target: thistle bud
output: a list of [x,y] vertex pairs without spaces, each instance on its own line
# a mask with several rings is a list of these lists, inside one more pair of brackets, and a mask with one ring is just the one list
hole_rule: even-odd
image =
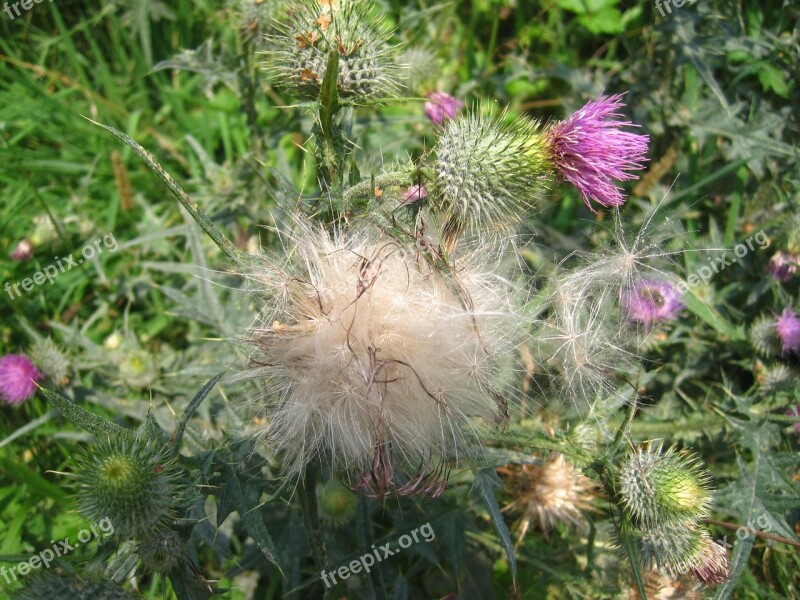
[[37,364],[41,372],[57,385],[62,385],[66,384],[69,367],[69,360],[53,341],[49,338],[40,337],[35,340],[31,349],[31,356],[35,364]]
[[796,376],[790,367],[781,363],[777,363],[766,367],[761,367],[757,372],[757,380],[760,392],[766,395],[792,388],[795,384]]
[[289,9],[289,23],[282,26],[280,33],[268,37],[273,49],[267,53],[269,64],[274,74],[275,83],[294,93],[300,99],[315,100],[319,97],[331,52],[336,51],[338,55],[337,91],[343,103],[357,104],[381,99],[395,94],[397,66],[391,59],[387,41],[390,35],[379,18],[371,17],[372,5],[365,0],[302,1]]
[[27,580],[25,586],[14,593],[13,600],[41,600],[45,598],[53,598],[61,600],[135,600],[135,596],[121,587],[113,583],[105,581],[100,581],[65,572],[59,569],[41,570],[31,575]]
[[178,480],[180,475],[175,461],[168,458],[155,442],[132,436],[121,436],[117,438],[108,439],[90,448],[80,460],[75,475],[79,487],[78,496],[79,510],[84,517],[95,522],[107,517],[113,523],[114,535],[122,539],[145,539],[168,527],[177,516],[182,488]]
[[129,349],[125,353],[119,365],[119,371],[122,381],[127,385],[135,389],[140,389],[150,387],[156,382],[158,375],[158,368],[152,355],[147,351],[140,349]]
[[634,532],[640,560],[644,568],[657,567],[666,571],[674,578],[688,573],[696,579],[710,585],[721,583],[729,578],[729,562],[725,549],[713,541],[705,529],[682,525],[670,525],[651,528],[640,529]]
[[636,526],[648,527],[697,522],[706,516],[711,504],[710,477],[696,457],[684,451],[679,451],[673,446],[663,452],[661,445],[649,444],[633,452],[622,467],[619,478],[619,491],[623,506]]
[[320,512],[320,517],[325,521],[335,525],[340,525],[348,522],[355,515],[356,503],[356,496],[353,492],[337,482],[332,481],[318,487],[318,504]]
[[775,319],[768,316],[761,316],[754,321],[750,328],[749,337],[751,344],[756,352],[765,357],[774,357],[780,354],[781,350],[781,344],[776,332],[775,323]]
[[535,121],[522,117],[506,124],[476,112],[447,121],[436,145],[436,159],[433,166],[437,193],[431,195],[430,206],[445,217],[444,233],[447,237],[456,235],[467,227],[481,228],[493,225],[503,225],[523,219],[531,207],[543,176],[547,173],[548,163],[545,147],[546,141]]

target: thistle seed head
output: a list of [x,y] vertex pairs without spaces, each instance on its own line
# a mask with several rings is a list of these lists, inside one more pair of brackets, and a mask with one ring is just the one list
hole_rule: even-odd
[[536,122],[523,117],[506,124],[477,111],[447,121],[437,141],[433,167],[435,174],[435,192],[429,200],[430,206],[444,217],[444,237],[456,236],[466,228],[479,229],[506,225],[523,220],[532,206],[548,168],[545,139]]
[[622,467],[619,476],[619,493],[625,509],[634,523],[639,526],[650,527],[695,523],[706,516],[711,505],[710,476],[702,466],[698,458],[685,451],[679,451],[673,446],[663,452],[661,445],[652,443],[633,451]]
[[[514,358],[521,328],[509,282],[496,273],[497,266],[486,248],[454,259],[450,266],[429,263],[425,256],[380,232],[364,229],[348,234],[338,232],[332,236],[322,229],[302,222],[291,240],[291,257],[283,266],[266,259],[248,275],[265,293],[263,313],[246,337],[256,349],[251,363],[262,366],[251,374],[267,381],[271,412],[267,442],[282,455],[288,476],[297,478],[311,461],[318,460],[378,495],[403,486],[408,492],[440,489],[423,483],[442,474],[442,463],[468,454],[466,440],[480,421],[493,422],[505,418],[508,362]],[[414,474],[403,483],[402,471]]]
[[372,16],[373,4],[365,0],[342,0],[320,1],[306,0],[290,6],[288,13],[288,23],[281,25],[279,33],[267,37],[273,49],[267,52],[269,66],[273,73],[275,84],[285,88],[301,99],[316,100],[319,96],[327,68],[330,51],[338,52],[338,66],[337,87],[339,96],[343,103],[362,104],[395,95],[397,88],[398,67],[391,58],[391,49],[387,43],[390,36],[381,19]]
[[121,539],[144,539],[168,527],[176,517],[183,489],[179,482],[180,473],[174,460],[167,458],[162,450],[155,442],[131,435],[108,439],[90,447],[79,461],[75,474],[78,487],[78,503],[81,514],[92,522],[106,518],[110,519],[114,528],[114,535]]

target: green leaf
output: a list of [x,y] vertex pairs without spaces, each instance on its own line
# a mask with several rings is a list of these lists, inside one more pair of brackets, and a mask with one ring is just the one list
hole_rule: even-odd
[[110,436],[127,435],[128,431],[121,427],[108,421],[93,413],[77,405],[70,400],[56,392],[44,388],[40,388],[47,399],[50,402],[68,419],[82,429],[94,435],[99,438],[104,438]]
[[189,420],[200,405],[210,392],[214,386],[224,374],[224,371],[219,373],[203,386],[185,409],[181,419],[175,431],[172,435],[172,440],[171,455],[176,456],[179,451],[182,438]]
[[489,467],[474,471],[475,477],[475,485],[478,489],[487,508],[494,526],[500,538],[510,564],[512,569],[512,577],[516,580],[516,572],[517,566],[513,542],[510,533],[502,515],[499,505],[494,494],[494,488],[503,486],[495,471]]

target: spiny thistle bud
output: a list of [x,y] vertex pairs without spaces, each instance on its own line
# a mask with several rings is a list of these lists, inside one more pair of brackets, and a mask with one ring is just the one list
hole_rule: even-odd
[[795,386],[796,376],[792,369],[786,365],[780,363],[776,363],[767,367],[761,366],[757,371],[757,380],[760,392],[765,395],[790,389]]
[[242,29],[246,38],[260,46],[266,34],[274,29],[275,18],[284,8],[285,0],[235,0],[234,9],[237,14]]
[[137,545],[136,553],[140,560],[142,569],[149,573],[169,573],[180,567],[184,559],[184,541],[178,532],[169,529],[156,531],[140,541]]
[[274,48],[267,53],[269,65],[273,71],[275,84],[284,87],[303,99],[315,100],[319,97],[331,51],[338,51],[338,66],[337,87],[339,98],[345,103],[357,104],[381,99],[395,94],[398,66],[391,61],[390,50],[386,43],[390,36],[381,19],[372,17],[373,5],[366,0],[343,0],[307,1],[294,4],[288,11],[289,23],[282,25],[279,33],[268,38]]
[[619,476],[619,491],[624,508],[636,525],[647,527],[699,521],[706,516],[711,504],[710,476],[697,457],[685,451],[678,451],[674,446],[662,452],[662,445],[651,443],[633,451],[622,467]]
[[634,532],[640,560],[644,568],[655,567],[666,570],[673,578],[687,573],[696,579],[710,585],[721,583],[729,578],[729,562],[725,549],[713,541],[705,529],[680,524],[641,529]]
[[403,72],[400,82],[403,92],[408,95],[420,95],[430,88],[441,71],[441,66],[435,54],[427,49],[418,47],[412,47],[405,50],[398,58],[397,63],[403,66]]
[[546,536],[559,522],[578,527],[584,518],[582,512],[594,510],[592,504],[598,494],[598,489],[594,482],[582,474],[559,453],[552,453],[542,465],[510,465],[499,471],[507,477],[508,490],[515,496],[515,500],[503,510],[521,511],[523,515],[519,526],[518,543],[522,541],[533,521]]
[[623,131],[621,127],[638,127],[629,121],[616,120],[622,117],[619,111],[624,105],[621,94],[608,97],[603,96],[587,104],[566,120],[554,124],[547,129],[548,150],[559,176],[576,187],[587,206],[594,212],[592,200],[604,206],[618,206],[624,204],[625,198],[614,182],[637,179],[630,171],[643,170],[650,137]]
[[116,584],[105,581],[100,581],[65,572],[60,569],[40,570],[28,578],[24,587],[14,593],[13,600],[41,600],[46,597],[61,600],[135,600],[136,596]]
[[318,504],[321,519],[328,522],[333,525],[341,525],[351,520],[355,513],[357,498],[353,492],[337,482],[332,481],[318,487]]
[[[423,481],[441,475],[438,467],[469,452],[466,441],[481,419],[490,423],[506,418],[507,362],[514,359],[521,326],[507,281],[497,272],[496,257],[484,247],[471,254],[452,258],[452,268],[429,263],[423,254],[380,232],[364,229],[331,237],[324,229],[301,223],[291,242],[291,256],[283,267],[266,260],[248,275],[265,292],[264,313],[246,337],[257,349],[252,361],[269,384],[268,396],[276,401],[266,434],[271,446],[282,453],[287,476],[298,477],[312,460],[322,460],[337,472],[346,474],[377,495],[400,489],[408,493],[440,489],[423,486]],[[421,476],[401,484],[395,477],[395,468]]]
[[434,164],[436,193],[431,195],[430,206],[445,217],[443,232],[446,238],[456,237],[466,226],[476,229],[494,225],[503,225],[522,220],[531,207],[549,167],[546,151],[546,141],[536,122],[524,117],[505,123],[477,112],[447,121],[435,147],[436,158]]
[[777,320],[775,324],[775,329],[782,344],[782,354],[786,354],[800,350],[800,319],[793,309],[786,307]]
[[131,388],[138,389],[150,387],[157,381],[158,375],[158,368],[153,356],[147,351],[140,349],[128,349],[119,364],[119,371],[122,381]]
[[62,351],[58,347],[50,338],[39,337],[35,340],[31,349],[31,356],[35,364],[37,364],[42,373],[57,385],[63,385],[67,382],[67,378],[69,366],[69,361]]
[[107,439],[91,447],[85,452],[76,469],[75,476],[79,487],[78,496],[79,510],[84,517],[95,522],[105,518],[110,519],[114,527],[114,535],[122,539],[143,539],[169,526],[177,516],[182,488],[178,480],[180,475],[176,462],[166,457],[162,450],[155,442],[132,436],[121,436]]
[[750,327],[749,338],[752,346],[758,353],[767,358],[779,355],[781,351],[781,344],[776,332],[775,324],[775,319],[765,315],[756,319]]

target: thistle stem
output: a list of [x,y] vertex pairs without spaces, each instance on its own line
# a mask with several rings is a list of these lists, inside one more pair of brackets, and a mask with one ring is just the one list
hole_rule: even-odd
[[[316,493],[316,486],[318,471],[315,466],[309,465],[306,469],[302,485],[298,487],[298,491],[306,534],[310,544],[314,561],[317,569],[322,573],[327,565],[327,552],[322,538],[318,512]],[[327,587],[322,598],[329,598]]]
[[770,533],[759,531],[753,528],[740,525],[733,523],[706,518],[702,521],[707,524],[719,526],[732,530],[736,530],[744,528],[747,532],[753,535],[793,546],[800,549],[800,542]]
[[[370,517],[368,500],[364,495],[359,495],[358,502],[357,530],[359,537],[359,542],[363,548],[370,548],[374,542],[372,532],[372,523]],[[386,600],[385,587],[380,567],[369,572],[373,596],[374,600]]]
[[356,199],[373,196],[375,192],[375,187],[383,188],[411,186],[413,183],[407,172],[394,172],[377,175],[369,179],[365,179],[343,191],[343,201],[346,206]]

